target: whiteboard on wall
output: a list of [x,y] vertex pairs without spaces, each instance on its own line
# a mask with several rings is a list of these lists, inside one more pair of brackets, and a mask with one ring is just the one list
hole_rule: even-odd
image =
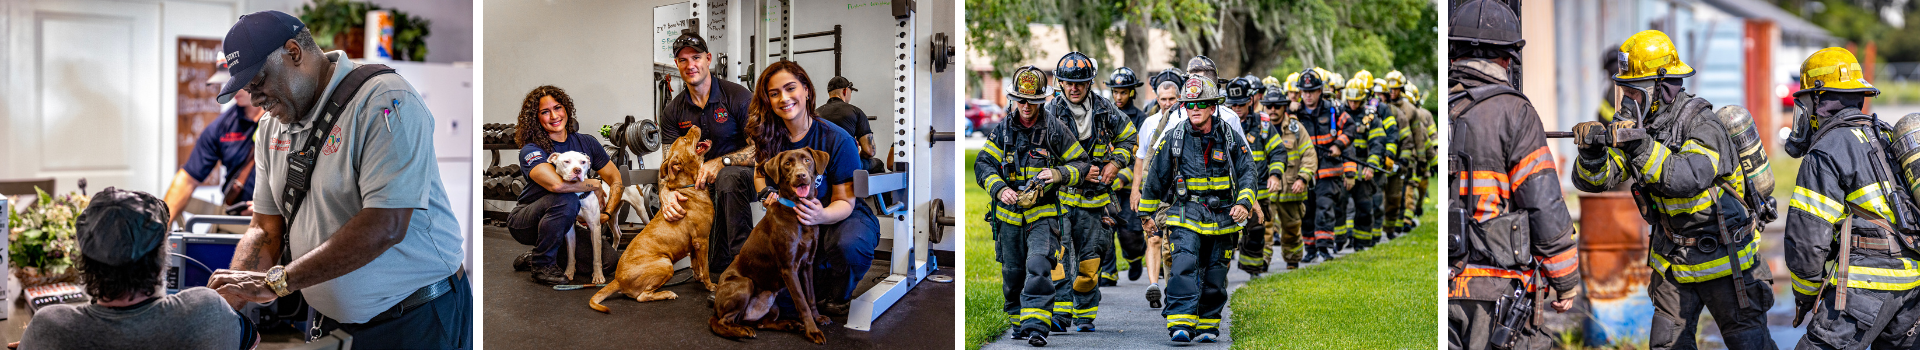
[[653,56],[657,63],[668,65],[674,65],[671,49],[672,41],[676,39],[687,26],[687,20],[691,18],[691,2],[681,2],[673,4],[653,7],[653,33],[655,46],[653,50]]

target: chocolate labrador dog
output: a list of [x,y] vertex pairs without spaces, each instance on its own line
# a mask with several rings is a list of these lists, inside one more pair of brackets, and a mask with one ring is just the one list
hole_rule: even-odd
[[[814,243],[818,235],[816,227],[800,225],[792,199],[813,198],[822,189],[816,176],[824,171],[829,156],[824,152],[805,148],[780,153],[758,166],[757,170],[763,179],[777,191],[781,204],[768,207],[764,218],[755,226],[736,259],[723,273],[714,300],[715,315],[710,319],[710,328],[715,334],[732,339],[755,337],[755,329],[770,329],[788,331],[804,331],[810,341],[824,345],[825,336],[818,326],[831,323],[828,318],[819,314],[813,302],[812,278]],[[780,320],[774,300],[781,290],[787,291],[795,308],[800,314],[797,320]]]
[[702,133],[699,127],[693,127],[670,146],[662,164],[658,186],[661,192],[676,191],[689,199],[681,203],[688,213],[679,221],[668,221],[657,215],[650,220],[641,233],[632,239],[620,259],[613,279],[590,299],[588,307],[601,312],[610,312],[608,308],[600,303],[618,292],[641,302],[676,299],[678,294],[670,291],[658,291],[674,274],[674,261],[692,256],[692,269],[698,281],[702,282],[709,291],[715,288],[708,275],[708,234],[713,218],[713,205],[707,190],[693,188],[695,177],[701,165],[701,156],[711,144],[699,141]]

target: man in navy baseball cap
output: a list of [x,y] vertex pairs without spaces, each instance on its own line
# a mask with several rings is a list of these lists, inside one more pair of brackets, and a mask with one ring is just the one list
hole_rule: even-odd
[[228,103],[242,88],[249,91],[254,106],[264,109],[284,123],[293,123],[304,118],[317,102],[325,87],[327,77],[331,76],[334,65],[325,58],[302,21],[284,12],[268,10],[242,16],[229,31],[223,43],[222,53],[230,76],[217,98],[220,103]]

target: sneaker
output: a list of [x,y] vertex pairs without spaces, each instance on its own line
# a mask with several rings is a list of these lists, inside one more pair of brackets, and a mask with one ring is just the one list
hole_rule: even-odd
[[1046,334],[1040,331],[1032,331],[1027,338],[1028,344],[1033,347],[1044,347],[1047,345]]
[[1103,277],[1099,280],[1098,287],[1104,287],[1117,286],[1117,280],[1112,279],[1108,279]]
[[1194,340],[1201,343],[1215,343],[1217,340],[1217,335],[1210,333],[1202,333]]
[[1052,332],[1065,332],[1066,330],[1065,325],[1071,322],[1071,318],[1061,318],[1055,317],[1049,325],[1049,330]]
[[1009,339],[1016,340],[1024,340],[1028,339],[1027,333],[1024,329],[1017,325],[1014,326],[1009,329]]
[[512,263],[514,271],[519,272],[532,270],[532,265],[531,260],[534,255],[534,253],[530,251],[515,258]]
[[1188,330],[1175,330],[1171,332],[1171,340],[1175,342],[1188,342],[1191,340]]
[[1287,269],[1290,270],[1297,269],[1299,265],[1299,263],[1287,263]]
[[544,285],[555,285],[566,284],[570,282],[568,278],[564,276],[562,267],[555,265],[542,266],[533,268],[532,278],[534,282]]
[[1162,308],[1162,295],[1160,287],[1156,284],[1151,284],[1146,291],[1146,298],[1148,299],[1150,308],[1154,309],[1158,309]]
[[1085,323],[1076,325],[1075,332],[1096,332],[1096,325],[1089,323]]

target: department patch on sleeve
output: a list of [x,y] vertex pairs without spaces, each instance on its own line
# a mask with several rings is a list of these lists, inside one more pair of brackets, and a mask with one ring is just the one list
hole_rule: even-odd
[[544,155],[541,151],[535,150],[523,156],[524,164],[535,164],[541,161]]

